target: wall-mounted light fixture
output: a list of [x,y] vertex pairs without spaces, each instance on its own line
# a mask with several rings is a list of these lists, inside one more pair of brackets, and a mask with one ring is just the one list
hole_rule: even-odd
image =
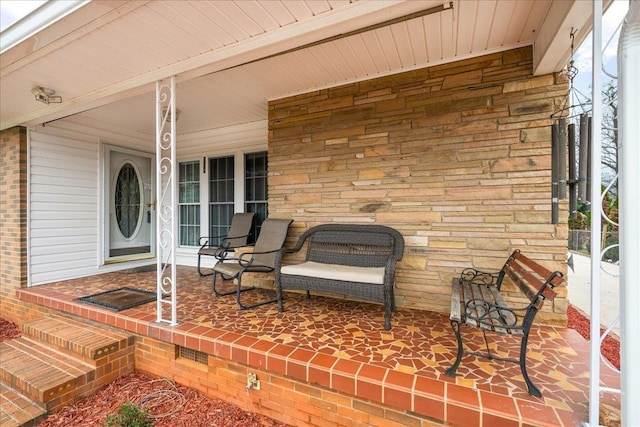
[[62,101],[61,96],[55,96],[55,90],[47,88],[44,88],[40,86],[34,86],[31,91],[35,98],[35,100],[41,102],[45,104],[56,103],[61,103]]

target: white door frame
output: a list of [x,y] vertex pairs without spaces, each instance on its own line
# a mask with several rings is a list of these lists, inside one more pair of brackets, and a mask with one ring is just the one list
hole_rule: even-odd
[[[102,231],[101,260],[101,265],[141,260],[155,258],[156,248],[155,240],[156,238],[156,221],[154,209],[155,189],[155,163],[154,154],[106,143],[102,145],[102,165],[103,169],[102,178],[102,190],[101,194],[102,216],[101,227]],[[110,256],[110,250],[111,242],[110,233],[112,225],[110,219],[112,179],[111,174],[111,152],[127,154],[139,157],[148,158],[150,162],[150,181],[151,187],[148,191],[150,199],[151,208],[149,238],[150,242],[150,253],[118,256],[114,257]],[[142,217],[143,225],[146,221],[146,218]]]

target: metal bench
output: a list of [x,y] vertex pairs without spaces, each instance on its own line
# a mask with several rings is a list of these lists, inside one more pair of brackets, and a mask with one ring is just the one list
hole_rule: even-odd
[[[541,398],[541,392],[531,381],[526,370],[526,354],[529,333],[535,317],[547,299],[551,301],[557,296],[553,288],[562,282],[562,273],[556,271],[552,272],[522,254],[519,250],[514,250],[499,272],[487,272],[470,268],[463,270],[460,277],[453,280],[452,287],[450,321],[457,339],[457,357],[452,366],[446,370],[445,374],[453,378],[463,355],[467,354],[519,364],[530,395]],[[521,335],[520,355],[518,359],[501,357],[493,354],[489,348],[486,335],[487,330],[504,335]],[[460,329],[462,324],[482,330],[487,353],[474,352],[463,349],[462,337]],[[505,277],[509,278],[530,301],[528,305],[512,308],[507,305],[500,291]]]
[[[363,300],[381,303],[385,306],[384,329],[391,329],[391,312],[395,311],[394,288],[394,281],[396,262],[402,259],[404,248],[404,240],[401,234],[394,229],[379,225],[345,224],[326,224],[313,227],[302,234],[294,248],[290,250],[283,251],[276,257],[275,281],[279,310],[283,312],[283,290],[306,290],[308,298],[311,291],[317,291],[352,296]],[[300,251],[306,246],[305,259],[303,263],[292,265],[282,265],[282,254],[287,253],[293,254]]]

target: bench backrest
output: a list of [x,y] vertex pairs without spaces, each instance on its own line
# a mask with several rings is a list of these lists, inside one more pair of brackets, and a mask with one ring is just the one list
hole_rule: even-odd
[[389,227],[378,225],[348,224],[324,224],[310,228],[300,238],[295,248],[299,249],[306,241],[307,247],[306,260],[322,263],[369,267],[381,267],[385,266],[390,257],[397,261],[401,260],[404,252],[404,239],[398,231]]
[[537,309],[540,309],[545,299],[554,300],[556,293],[553,288],[563,282],[563,276],[561,272],[548,270],[548,269],[522,254],[519,250],[515,250],[506,262],[502,269],[498,278],[497,285],[498,290],[500,290],[504,276],[508,276],[528,298]]

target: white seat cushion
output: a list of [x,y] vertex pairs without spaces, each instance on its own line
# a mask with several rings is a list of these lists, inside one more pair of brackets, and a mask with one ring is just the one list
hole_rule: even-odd
[[366,267],[348,266],[336,264],[327,264],[309,261],[301,264],[285,266],[281,268],[281,273],[288,275],[303,276],[353,282],[376,284],[382,285],[384,283],[385,271],[385,267]]

